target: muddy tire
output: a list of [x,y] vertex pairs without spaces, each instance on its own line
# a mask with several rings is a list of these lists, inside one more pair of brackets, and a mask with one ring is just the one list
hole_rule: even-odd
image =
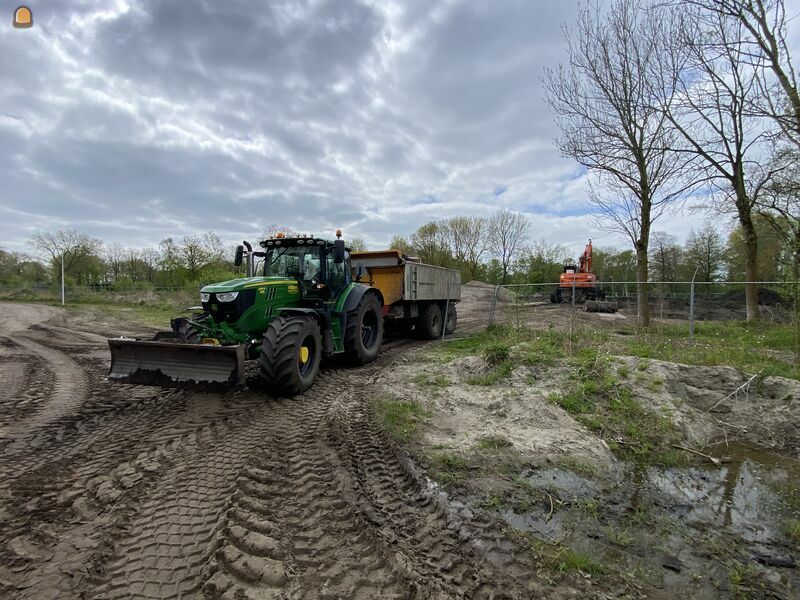
[[438,304],[427,304],[420,309],[417,325],[416,329],[422,339],[436,339],[442,335],[443,317],[441,309]]
[[450,304],[447,308],[447,316],[445,326],[445,333],[449,335],[455,332],[457,325],[457,321],[458,319],[456,306],[454,304]]
[[383,336],[384,324],[380,301],[374,293],[366,293],[362,298],[356,308],[348,313],[344,339],[344,348],[348,361],[356,365],[363,365],[376,359],[380,351]]
[[259,373],[268,390],[278,395],[293,396],[310,388],[318,374],[321,357],[321,334],[317,321],[311,317],[289,316],[278,316],[270,324],[263,338],[259,363]]

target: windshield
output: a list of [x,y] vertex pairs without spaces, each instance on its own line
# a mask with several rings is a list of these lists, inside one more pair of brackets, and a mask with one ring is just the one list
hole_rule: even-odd
[[320,280],[320,249],[313,247],[291,246],[284,248],[276,248],[268,250],[264,267],[264,276],[278,276],[298,278],[308,281]]

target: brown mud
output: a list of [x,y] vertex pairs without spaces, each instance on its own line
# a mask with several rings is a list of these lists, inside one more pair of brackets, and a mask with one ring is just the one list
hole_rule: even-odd
[[[357,370],[330,365],[309,392],[291,400],[271,398],[256,388],[216,394],[107,383],[108,353],[104,337],[88,324],[52,307],[7,303],[0,308],[0,598],[477,598],[586,597],[585,591],[564,582],[556,588],[538,574],[532,556],[495,523],[443,494],[376,425],[369,408],[378,384],[398,359],[421,342],[402,340],[386,343],[379,361]],[[599,590],[589,596],[609,597]]]

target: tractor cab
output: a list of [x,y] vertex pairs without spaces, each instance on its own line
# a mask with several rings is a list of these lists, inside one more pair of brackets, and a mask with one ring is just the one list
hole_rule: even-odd
[[[262,273],[264,277],[287,277],[298,281],[301,293],[301,299],[310,300],[326,301],[337,298],[351,281],[349,254],[343,240],[339,238],[333,242],[307,235],[289,237],[279,233],[275,236],[267,239],[259,243],[266,251],[253,254],[264,257]],[[342,233],[337,231],[338,237]]]

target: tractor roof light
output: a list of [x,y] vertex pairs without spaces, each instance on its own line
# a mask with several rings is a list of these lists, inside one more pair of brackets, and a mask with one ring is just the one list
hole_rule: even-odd
[[283,232],[277,232],[274,237],[280,239],[285,238],[285,233]]

